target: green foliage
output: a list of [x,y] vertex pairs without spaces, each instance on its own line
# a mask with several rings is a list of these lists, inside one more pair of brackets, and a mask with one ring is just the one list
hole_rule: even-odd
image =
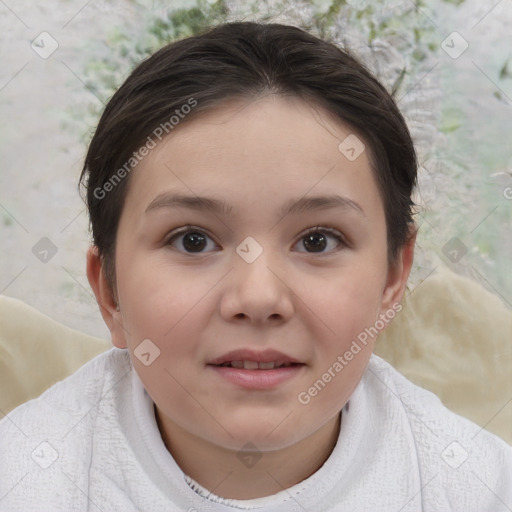
[[447,106],[442,110],[442,120],[441,124],[440,129],[443,133],[449,133],[454,131],[460,128],[464,120],[464,115],[457,107]]
[[502,80],[510,78],[512,78],[512,72],[509,68],[509,66],[510,58],[505,61],[505,62],[500,70],[499,74],[499,78]]
[[[427,56],[438,50],[433,41],[432,28],[413,2],[407,3],[406,8],[392,9],[374,2],[337,0],[290,1],[280,0],[273,3],[267,13],[259,0],[250,0],[238,3],[221,0],[210,5],[206,0],[192,0],[186,8],[170,8],[164,13],[145,13],[138,22],[140,28],[124,26],[114,27],[104,47],[93,53],[94,57],[85,64],[84,73],[88,89],[104,103],[112,95],[132,69],[141,61],[169,42],[196,34],[210,27],[228,20],[235,11],[239,18],[254,17],[263,21],[271,19],[278,13],[309,9],[310,15],[309,25],[321,38],[332,34],[335,26],[340,24],[358,32],[369,47],[377,41],[388,41],[405,56],[406,66],[396,74],[396,82],[388,86],[397,93],[407,82],[407,78]],[[102,106],[94,102],[93,112],[99,117]]]

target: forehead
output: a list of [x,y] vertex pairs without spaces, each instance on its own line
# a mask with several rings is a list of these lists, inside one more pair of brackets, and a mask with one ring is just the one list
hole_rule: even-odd
[[339,194],[358,204],[367,203],[367,209],[382,210],[382,206],[371,166],[369,153],[362,138],[349,125],[338,120],[320,107],[296,98],[271,94],[254,100],[231,100],[176,127],[172,133],[152,150],[132,172],[125,204],[130,204],[130,209],[142,212],[161,194],[170,191],[193,196],[214,196],[233,206],[232,213],[237,214],[244,206],[261,208],[278,200],[280,212],[285,202],[289,204],[299,197]]

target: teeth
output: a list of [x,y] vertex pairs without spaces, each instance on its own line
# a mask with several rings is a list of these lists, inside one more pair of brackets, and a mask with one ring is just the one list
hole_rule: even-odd
[[238,361],[232,361],[223,363],[221,366],[227,367],[231,367],[239,369],[254,370],[260,369],[261,370],[269,370],[277,368],[288,367],[293,366],[293,363],[287,362],[278,364],[274,361],[268,362],[261,362],[245,360],[240,360]]

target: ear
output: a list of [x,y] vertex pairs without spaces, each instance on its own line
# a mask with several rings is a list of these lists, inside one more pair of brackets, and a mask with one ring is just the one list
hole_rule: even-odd
[[97,246],[91,246],[87,253],[87,265],[86,269],[89,282],[94,293],[100,309],[101,314],[110,331],[113,345],[118,348],[127,348],[122,315],[113,294],[113,292],[106,278]]
[[413,222],[410,227],[408,240],[401,249],[397,257],[396,261],[389,265],[386,285],[383,291],[381,306],[381,313],[390,309],[394,304],[398,303],[402,300],[413,263],[417,229],[416,225]]

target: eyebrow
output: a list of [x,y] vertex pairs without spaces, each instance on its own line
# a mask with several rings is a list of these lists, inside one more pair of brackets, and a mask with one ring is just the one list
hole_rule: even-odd
[[[228,215],[232,213],[233,207],[220,200],[212,198],[169,193],[162,193],[155,198],[148,206],[145,212],[147,213],[164,208],[185,208],[200,211],[209,211],[215,214],[224,215]],[[334,208],[351,209],[364,216],[366,216],[361,206],[356,202],[346,197],[338,195],[331,195],[327,196],[303,197],[297,200],[293,199],[286,201],[281,209],[280,215],[283,217],[289,214],[299,214],[307,211],[331,209]]]

